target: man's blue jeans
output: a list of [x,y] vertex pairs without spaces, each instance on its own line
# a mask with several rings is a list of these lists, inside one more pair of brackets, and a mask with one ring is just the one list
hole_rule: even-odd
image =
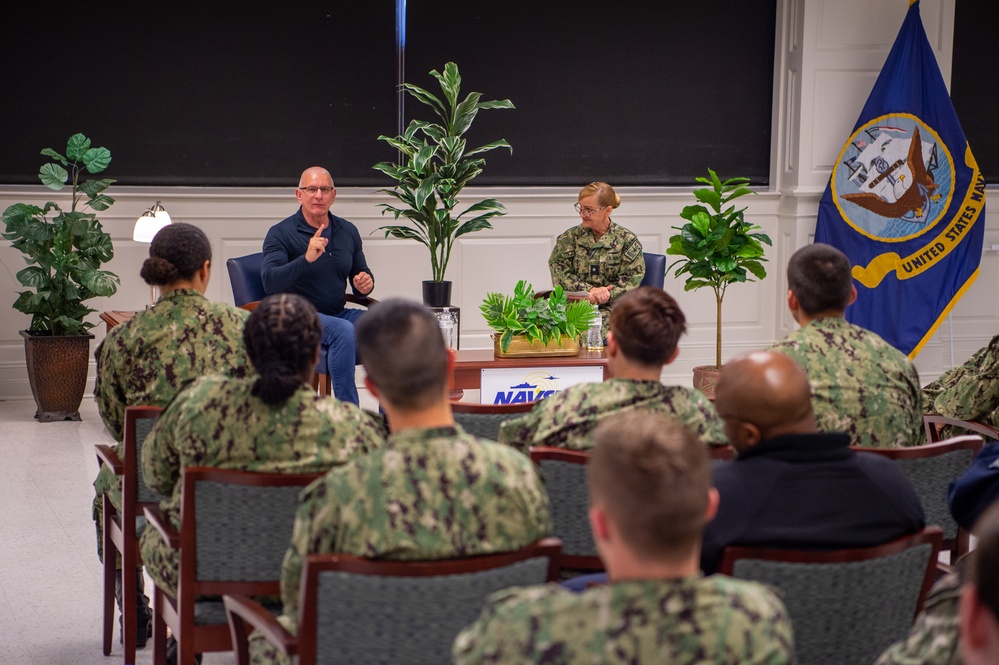
[[359,404],[359,398],[355,381],[355,367],[357,363],[354,325],[358,319],[364,314],[366,310],[355,308],[346,308],[334,316],[319,314],[323,329],[322,344],[326,350],[327,371],[331,379],[334,396],[343,401]]

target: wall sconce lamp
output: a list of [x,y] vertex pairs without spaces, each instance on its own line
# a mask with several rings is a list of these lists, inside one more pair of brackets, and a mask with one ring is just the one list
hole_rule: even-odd
[[155,205],[146,210],[136,221],[133,231],[133,240],[139,242],[151,243],[157,232],[167,225],[171,224],[171,219],[159,200]]
[[[146,210],[136,221],[133,231],[133,240],[137,242],[151,243],[156,234],[163,228],[171,223],[172,219],[158,200],[155,205]],[[150,286],[150,297],[151,305],[155,303],[159,296],[158,287]]]

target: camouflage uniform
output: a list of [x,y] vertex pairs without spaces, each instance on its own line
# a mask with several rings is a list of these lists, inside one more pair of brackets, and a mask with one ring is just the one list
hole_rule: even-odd
[[928,596],[922,609],[906,637],[893,645],[880,656],[874,665],[962,665],[963,661],[958,648],[959,634],[959,612],[962,582],[960,561],[957,570],[943,577],[936,583]]
[[657,381],[645,381],[626,379],[611,379],[601,383],[578,384],[556,393],[539,402],[529,413],[502,422],[498,437],[500,442],[510,444],[526,453],[530,446],[551,446],[575,450],[589,450],[593,445],[588,435],[604,419],[617,413],[639,409],[655,411],[678,420],[687,427],[704,443],[710,445],[727,445],[723,424],[713,405],[701,392],[679,386],[667,386]]
[[[191,465],[276,473],[295,473],[324,471],[381,446],[384,440],[382,433],[370,415],[353,405],[341,401],[321,398],[308,386],[304,385],[284,402],[271,406],[251,394],[254,378],[242,379],[209,376],[198,380],[180,392],[158,418],[144,445],[142,461],[142,474],[147,485],[166,496],[160,506],[165,517],[176,527],[180,528],[180,511],[183,482],[182,469]],[[140,540],[140,549],[148,572],[159,587],[175,595],[179,562],[178,552],[167,545],[157,530],[145,529]]]
[[808,374],[812,392],[812,402],[819,430],[829,432],[845,432],[851,437],[851,445],[886,448],[919,445],[922,441],[922,394],[917,369],[907,357],[875,334],[840,317],[825,317],[811,321],[776,344],[771,348],[792,357]]
[[978,351],[963,365],[953,368],[923,389],[925,408],[927,413],[939,413],[948,417],[966,420],[978,420],[994,425],[999,425],[999,336],[995,336],[989,344]]
[[[238,377],[253,373],[242,340],[243,326],[248,312],[223,303],[210,301],[194,289],[179,289],[168,292],[150,309],[138,312],[132,319],[113,328],[96,351],[97,369],[95,396],[99,411],[107,429],[118,443],[115,449],[119,457],[123,456],[124,407],[132,405],[165,406],[185,383],[200,376],[214,373]],[[94,483],[96,495],[92,509],[98,532],[98,552],[102,557],[102,496],[107,492],[114,507],[121,507],[120,480],[106,467],[102,467]]]
[[548,262],[553,286],[560,286],[566,291],[588,291],[594,287],[611,287],[609,301],[599,306],[603,323],[603,334],[605,338],[609,329],[608,318],[612,305],[624,293],[639,286],[644,276],[645,266],[642,245],[635,234],[611,221],[608,231],[599,240],[595,239],[592,231],[580,225],[573,227],[559,235]]
[[718,575],[667,580],[625,581],[592,587],[578,595],[557,585],[511,588],[493,594],[478,620],[458,634],[453,652],[455,665],[478,663],[546,663],[552,665],[586,663],[689,663],[778,665],[794,662],[792,626],[783,604],[773,592],[759,584]]
[[[340,553],[366,557],[406,560],[451,558],[515,550],[551,534],[550,508],[545,488],[532,462],[509,447],[473,437],[456,425],[448,428],[409,429],[390,435],[384,448],[332,471],[304,491],[282,570],[282,597],[284,613],[278,620],[293,632],[297,630],[298,594],[304,557],[312,553]],[[286,662],[256,633],[250,640],[251,663]]]

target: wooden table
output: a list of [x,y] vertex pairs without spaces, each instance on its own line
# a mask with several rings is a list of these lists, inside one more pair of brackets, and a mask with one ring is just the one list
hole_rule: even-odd
[[566,357],[497,358],[496,358],[492,349],[457,350],[453,376],[449,379],[450,399],[455,400],[461,399],[464,389],[479,389],[481,385],[481,370],[489,369],[547,367],[602,367],[604,380],[608,379],[606,348],[599,352],[581,349],[578,355]]
[[106,323],[106,334],[114,327],[131,319],[136,313],[135,311],[121,311],[111,310],[100,313],[99,318]]

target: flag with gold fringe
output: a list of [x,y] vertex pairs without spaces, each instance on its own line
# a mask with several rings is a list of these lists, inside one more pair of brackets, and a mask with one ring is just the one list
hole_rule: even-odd
[[858,298],[846,311],[847,320],[875,332],[908,356],[914,358],[978,275],[985,229],[985,183],[961,127],[921,21],[918,0],[913,0],[894,44],[853,131],[839,155],[819,207],[815,241],[835,245],[851,259]]

